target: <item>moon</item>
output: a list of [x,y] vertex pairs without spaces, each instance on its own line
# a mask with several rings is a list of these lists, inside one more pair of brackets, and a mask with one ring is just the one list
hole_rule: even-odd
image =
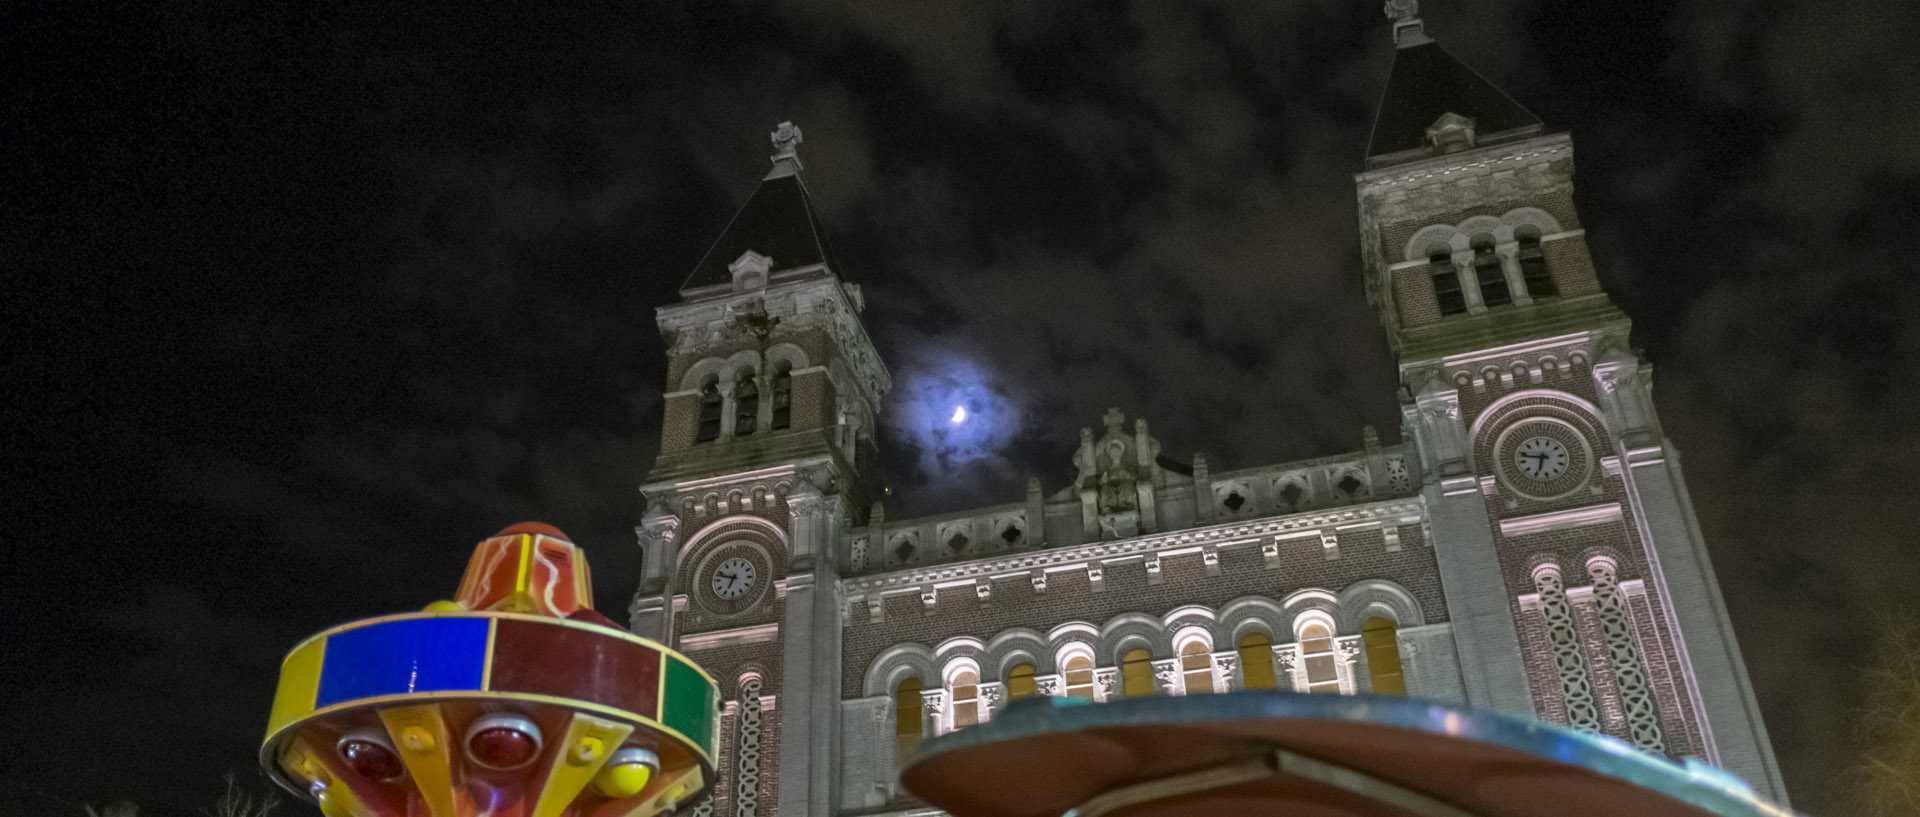
[[950,419],[951,423],[957,425],[963,423],[967,417],[967,412],[965,406],[955,406],[954,412]]

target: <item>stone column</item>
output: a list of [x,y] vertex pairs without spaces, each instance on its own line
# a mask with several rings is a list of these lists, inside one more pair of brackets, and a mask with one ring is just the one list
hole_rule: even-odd
[[1475,255],[1471,248],[1455,249],[1451,256],[1454,269],[1458,278],[1470,314],[1484,314],[1487,310],[1483,296],[1480,290],[1477,273],[1474,265]]
[[1214,653],[1211,657],[1215,679],[1215,692],[1221,692],[1244,688],[1244,680],[1237,676],[1238,654],[1234,650],[1220,653]]
[[773,409],[773,404],[771,384],[771,378],[768,374],[762,373],[754,378],[756,388],[758,396],[756,408],[756,432],[763,432],[772,429]]
[[729,440],[734,436],[736,403],[735,398],[736,382],[723,379],[715,385],[721,396],[722,400],[720,421],[721,425],[717,441]]
[[678,533],[680,519],[665,510],[662,504],[654,502],[635,531],[642,554],[642,578],[630,606],[630,631],[637,635],[657,640],[664,644],[673,644],[671,600],[677,591],[676,582],[679,544]]
[[1153,674],[1163,695],[1179,695],[1184,694],[1184,686],[1182,682],[1183,673],[1180,658],[1158,660],[1151,662]]
[[945,715],[946,691],[942,688],[922,689],[922,715],[923,719],[922,734],[929,737],[947,732]]
[[784,645],[781,699],[785,702],[781,726],[778,799],[781,814],[833,814],[835,759],[839,757],[838,710],[840,683],[841,630],[837,592],[839,577],[830,540],[840,532],[832,527],[841,518],[839,496],[824,496],[809,482],[801,478],[786,499],[790,511],[793,554],[786,576],[785,618],[781,626]]
[[984,722],[989,721],[1000,713],[1006,700],[1005,687],[1004,682],[992,682],[990,683],[981,683],[978,688],[979,700],[979,706],[981,714],[980,720]]
[[1336,667],[1336,676],[1339,682],[1341,691],[1346,694],[1354,694],[1360,692],[1360,680],[1358,672],[1358,660],[1361,650],[1360,637],[1354,636],[1335,639]]
[[1273,650],[1279,672],[1276,681],[1283,680],[1295,692],[1305,692],[1307,688],[1303,662],[1298,660],[1298,644],[1274,645]]
[[1495,251],[1500,261],[1503,275],[1507,282],[1514,303],[1518,305],[1529,305],[1534,302],[1525,284],[1524,275],[1518,257],[1518,242],[1509,241],[1496,245]]

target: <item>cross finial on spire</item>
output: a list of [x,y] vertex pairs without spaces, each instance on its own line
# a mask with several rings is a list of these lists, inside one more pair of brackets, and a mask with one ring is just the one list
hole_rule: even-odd
[[1419,16],[1418,0],[1385,0],[1384,10],[1387,17],[1393,21],[1392,36],[1397,47],[1406,47],[1427,42],[1428,38],[1424,34],[1422,21]]
[[801,129],[790,121],[779,123],[770,136],[775,152],[771,158],[775,166],[766,178],[773,178],[796,174],[802,167],[797,155],[797,147],[803,140]]

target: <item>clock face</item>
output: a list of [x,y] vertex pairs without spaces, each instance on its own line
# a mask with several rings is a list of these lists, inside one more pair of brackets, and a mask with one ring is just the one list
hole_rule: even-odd
[[735,557],[721,562],[711,573],[711,582],[713,593],[719,598],[725,600],[734,600],[744,595],[752,588],[757,574],[754,565],[745,558]]
[[1514,466],[1521,475],[1534,480],[1549,481],[1556,479],[1567,471],[1571,458],[1567,447],[1558,440],[1544,436],[1533,436],[1523,441],[1513,449]]

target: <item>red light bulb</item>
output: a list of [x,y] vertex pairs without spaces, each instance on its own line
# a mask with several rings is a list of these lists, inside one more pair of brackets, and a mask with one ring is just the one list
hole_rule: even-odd
[[480,730],[473,735],[469,742],[469,750],[474,760],[482,765],[497,769],[512,769],[531,761],[539,746],[534,737],[518,729],[503,726]]
[[373,781],[386,782],[396,780],[404,774],[404,767],[394,752],[381,744],[368,740],[350,738],[339,743],[338,750],[349,769],[359,776]]

